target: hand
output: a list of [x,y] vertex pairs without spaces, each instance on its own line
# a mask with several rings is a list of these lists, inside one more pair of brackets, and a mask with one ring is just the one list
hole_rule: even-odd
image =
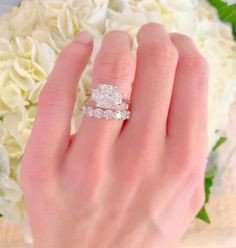
[[201,207],[204,201],[204,173],[207,160],[207,107],[208,67],[206,61],[199,53],[190,38],[179,34],[168,34],[162,26],[157,24],[145,24],[140,30],[137,37],[139,46],[137,50],[137,64],[131,54],[132,43],[128,33],[121,31],[112,31],[105,36],[100,50],[95,61],[92,79],[92,88],[96,87],[99,82],[116,84],[126,99],[131,97],[131,120],[122,121],[99,119],[84,116],[77,135],[70,136],[70,123],[76,96],[77,83],[92,53],[93,43],[88,33],[82,32],[72,44],[65,48],[59,56],[54,69],[40,95],[38,110],[32,133],[23,158],[21,180],[34,241],[34,248],[72,248],[76,247],[87,248],[164,248],[175,247]]

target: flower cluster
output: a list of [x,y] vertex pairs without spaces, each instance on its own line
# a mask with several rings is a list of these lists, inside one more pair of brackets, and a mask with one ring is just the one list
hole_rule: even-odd
[[229,4],[229,5],[236,4],[236,0],[225,0],[223,1]]
[[[218,137],[216,130],[224,128],[227,122],[228,110],[233,98],[233,94],[236,88],[236,44],[233,39],[230,26],[220,22],[214,9],[204,0],[121,0],[24,0],[19,8],[14,8],[11,12],[0,19],[0,130],[0,211],[4,216],[4,221],[20,223],[28,231],[28,227],[20,185],[19,175],[22,155],[31,131],[37,108],[39,94],[46,81],[48,75],[52,69],[58,54],[62,48],[72,41],[78,32],[85,30],[89,31],[95,38],[95,51],[87,68],[80,82],[78,90],[78,97],[71,124],[73,134],[78,129],[80,118],[79,109],[85,98],[85,93],[89,88],[93,61],[104,33],[114,29],[120,29],[128,31],[132,35],[136,49],[135,35],[142,24],[149,22],[157,22],[162,24],[171,32],[180,32],[192,37],[196,43],[200,51],[208,60],[210,68],[209,103],[209,152]],[[27,239],[31,235],[26,235]]]

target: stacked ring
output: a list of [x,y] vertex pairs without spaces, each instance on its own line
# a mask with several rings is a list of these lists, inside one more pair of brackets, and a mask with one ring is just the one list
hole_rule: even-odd
[[[116,86],[109,84],[99,84],[97,88],[96,89],[92,89],[91,93],[88,93],[87,95],[91,101],[95,101],[96,103],[96,109],[91,106],[86,105],[82,105],[81,109],[82,113],[90,117],[100,118],[98,119],[104,118],[108,120],[110,119],[119,120],[126,120],[130,119],[131,112],[128,109],[130,102],[128,99],[124,99],[122,95],[123,94],[118,91],[117,86]],[[122,106],[124,105],[124,110],[118,109],[116,108]]]
[[128,120],[130,117],[131,112],[127,110],[119,111],[121,110],[114,111],[110,109],[104,110],[100,108],[95,108],[88,106],[83,105],[81,108],[82,113],[90,117],[93,117],[101,119],[102,118],[109,120],[109,119],[120,120]]

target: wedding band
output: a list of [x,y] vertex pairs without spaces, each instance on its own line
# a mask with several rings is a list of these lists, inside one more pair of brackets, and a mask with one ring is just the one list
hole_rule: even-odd
[[[91,93],[87,94],[87,96],[90,96],[89,100],[96,102],[96,107],[89,106],[85,104],[83,105],[82,105],[81,109],[82,113],[90,117],[93,117],[101,119],[103,118],[107,120],[111,119],[118,120],[126,120],[130,119],[131,112],[128,109],[129,103],[131,102],[127,99],[124,99],[122,93],[119,92],[117,86],[116,86],[109,84],[99,84],[97,88],[93,89],[92,89]],[[122,104],[125,105],[125,109],[121,109]]]
[[97,88],[94,89],[89,93],[85,95],[89,97],[89,100],[97,102],[96,103],[96,107],[110,109],[114,109],[118,106],[120,106],[123,104],[125,104],[127,110],[129,103],[130,105],[130,100],[126,99],[124,99],[122,93],[119,92],[117,86],[116,86],[109,84],[99,84]]
[[90,106],[83,105],[81,108],[82,113],[90,117],[94,117],[99,119],[103,118],[107,120],[111,119],[118,120],[127,120],[130,118],[131,112],[128,110],[122,110],[124,111],[119,110],[113,111],[115,110],[108,109],[104,110],[100,108],[94,108]]

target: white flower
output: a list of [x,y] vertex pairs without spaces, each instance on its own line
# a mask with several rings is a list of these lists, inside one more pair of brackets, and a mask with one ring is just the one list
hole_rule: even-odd
[[18,9],[15,9],[11,14],[9,20],[11,32],[14,34],[12,35],[21,36],[26,36],[31,33],[34,28],[35,25],[37,20],[37,9],[34,3],[29,1],[23,1],[23,3],[21,7],[21,11],[18,11]]
[[22,193],[20,188],[18,184],[13,180],[7,176],[3,175],[0,175],[0,187],[2,191],[3,189],[4,198],[8,201],[18,202],[22,197]]
[[73,134],[77,132],[81,119],[79,108],[85,99],[85,95],[90,86],[92,70],[92,63],[99,48],[103,35],[111,30],[119,29],[128,31],[134,39],[134,50],[137,46],[136,35],[140,26],[148,22],[157,22],[163,24],[169,32],[181,32],[193,38],[199,50],[208,60],[210,67],[209,98],[209,109],[208,113],[209,121],[209,151],[220,135],[214,131],[224,129],[228,119],[229,107],[232,101],[236,87],[236,43],[234,42],[230,26],[220,22],[215,9],[209,5],[206,0],[122,0],[34,0],[23,0],[22,5],[0,19],[0,131],[0,211],[4,216],[4,221],[19,223],[24,227],[26,240],[32,242],[19,181],[20,175],[20,162],[34,122],[37,109],[38,97],[55,63],[57,54],[82,30],[88,30],[94,37],[94,52],[90,62],[82,76],[77,93],[77,99],[71,123],[71,133]]
[[[9,44],[9,40],[8,39],[0,38],[0,59],[6,61],[7,61],[13,58],[14,54],[12,46]],[[0,26],[1,28],[1,24]]]
[[229,3],[227,4],[231,5],[236,3],[236,0],[224,0],[224,2]]
[[[9,156],[8,158],[7,152],[4,146],[0,145],[0,175],[4,175],[9,176],[10,169]],[[3,134],[4,130],[2,128],[3,126],[1,122],[0,123],[0,137],[1,145],[4,138],[3,139],[4,132]]]
[[2,101],[12,110],[13,110],[19,106],[20,105],[22,105],[23,101],[21,96],[21,92],[19,88],[13,84],[9,84],[2,89],[1,94]]
[[28,219],[26,214],[23,200],[22,196],[22,192],[19,186],[19,184],[9,177],[4,175],[0,175],[0,187],[1,191],[0,200],[0,213],[3,214],[4,218],[3,219],[5,223],[12,223],[19,224],[23,227],[24,233],[25,241],[33,243],[32,242],[32,236],[30,232],[30,228],[28,224]]

